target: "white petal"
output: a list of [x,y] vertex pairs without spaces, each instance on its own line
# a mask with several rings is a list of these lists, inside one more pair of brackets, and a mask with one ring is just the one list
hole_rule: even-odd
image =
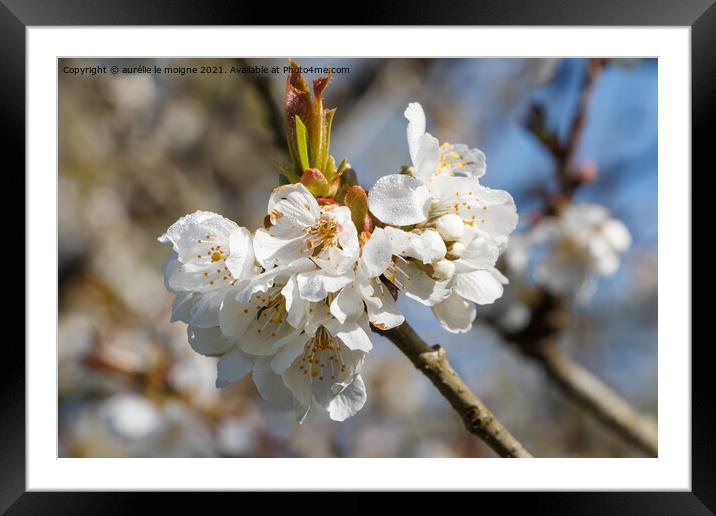
[[362,251],[361,260],[361,266],[367,277],[371,278],[381,275],[391,263],[392,253],[391,241],[385,231],[381,228],[375,228],[370,238],[365,244]]
[[326,298],[327,294],[336,292],[352,281],[352,277],[347,275],[343,276],[333,276],[326,274],[321,270],[301,273],[297,275],[297,279],[300,296],[307,301],[316,302],[320,301]]
[[226,352],[234,346],[233,342],[221,334],[219,327],[209,328],[201,328],[189,325],[187,328],[188,340],[190,345],[194,351],[203,355],[212,356],[217,356]]
[[304,257],[305,253],[307,236],[302,232],[298,233],[290,238],[280,238],[272,235],[268,230],[261,228],[256,231],[254,238],[254,245],[256,260],[266,269],[270,269],[276,266],[285,266],[290,264],[294,261]]
[[441,213],[451,213],[459,215],[464,221],[493,236],[507,236],[515,229],[518,219],[516,207],[513,199],[509,193],[503,190],[491,189],[481,185],[473,178],[445,176],[441,176],[434,179],[429,186],[432,195],[439,200],[434,209]]
[[429,212],[431,201],[430,193],[422,181],[407,175],[396,174],[380,177],[368,194],[370,211],[380,220],[385,223],[400,226],[415,224],[425,221]]
[[503,295],[503,286],[493,275],[490,271],[484,270],[477,270],[468,273],[456,274],[455,279],[455,292],[466,299],[481,305],[493,303],[497,299]]
[[295,228],[308,227],[313,225],[320,214],[320,208],[316,200],[303,184],[297,183],[288,185],[283,185],[274,189],[270,197],[268,205],[268,213],[272,223],[280,233],[284,228],[290,231],[295,231]]
[[285,385],[280,374],[276,374],[271,368],[267,359],[260,359],[255,362],[252,374],[254,383],[259,393],[264,400],[276,405],[288,407],[293,398],[292,394]]
[[298,365],[296,362],[282,373],[282,377],[285,385],[290,390],[300,406],[304,407],[311,404],[312,398],[311,379],[309,375],[300,370]]
[[293,274],[315,270],[317,266],[308,258],[302,258],[285,265],[279,266],[268,270],[260,274],[252,279],[237,286],[237,300],[245,303],[256,293],[264,293],[276,283],[280,283],[289,279]]
[[249,356],[237,349],[235,349],[222,356],[217,365],[217,371],[216,388],[222,388],[241,379],[250,372],[253,366],[253,360]]
[[189,323],[198,327],[207,328],[219,326],[219,310],[225,294],[229,290],[225,287],[207,292],[198,293],[194,298],[194,303],[192,307]]
[[369,352],[372,348],[372,343],[369,336],[369,332],[359,322],[353,321],[348,321],[343,324],[339,324],[335,321],[329,321],[326,326],[331,334],[341,340],[348,349],[356,351]]
[[233,279],[224,262],[229,253],[229,236],[240,227],[237,224],[217,214],[209,212],[197,211],[178,220],[158,240],[163,243],[171,243],[181,265],[173,264],[165,269],[167,286],[173,291],[184,290],[206,291],[214,289],[227,284]]
[[465,301],[460,295],[453,293],[450,297],[432,307],[433,312],[443,328],[453,333],[464,333],[471,329],[476,316],[476,310],[475,305],[471,302]]
[[415,258],[420,260],[426,264],[432,263],[443,259],[447,251],[444,241],[435,230],[429,229],[421,231],[412,231],[408,232],[392,227],[385,227],[384,231],[390,241],[392,250],[392,254],[405,257]]
[[343,421],[359,412],[364,405],[367,399],[366,388],[361,375],[356,375],[353,381],[336,396],[330,402],[327,408],[331,419],[335,421]]
[[450,281],[445,281],[439,282],[433,279],[411,262],[407,264],[400,264],[400,268],[406,273],[398,273],[395,277],[396,282],[389,278],[395,285],[409,297],[426,305],[431,306],[441,301],[449,296],[451,291],[448,287]]
[[374,289],[375,295],[375,300],[377,297],[378,303],[373,303],[367,302],[366,305],[369,319],[371,324],[377,328],[384,330],[390,329],[401,325],[405,320],[404,316],[400,313],[392,296],[386,286],[381,289],[379,288]]
[[425,264],[432,263],[442,260],[445,256],[447,251],[444,241],[440,236],[437,231],[431,229],[427,229],[417,233],[417,235],[420,245],[416,246],[416,255],[415,257],[421,259]]
[[414,102],[409,104],[404,113],[405,118],[409,121],[406,130],[410,156],[413,163],[415,163],[418,151],[419,141],[421,137],[426,131],[426,119],[424,111],[420,103]]
[[295,275],[290,277],[286,285],[282,288],[281,293],[284,297],[286,309],[288,313],[287,318],[288,323],[295,328],[301,327],[306,315],[308,303],[300,297],[297,281],[296,281]]
[[242,227],[230,234],[229,241],[229,257],[225,260],[226,266],[232,274],[235,279],[244,280],[249,278],[254,270],[254,259],[253,244],[250,231]]
[[169,227],[166,233],[157,239],[162,243],[171,243],[175,252],[177,252],[181,261],[186,263],[192,259],[196,253],[192,251],[198,240],[205,240],[207,235],[213,240],[228,243],[230,234],[239,227],[236,223],[213,212],[197,211],[181,218]]
[[462,273],[482,269],[488,269],[494,266],[499,256],[499,248],[491,239],[481,236],[477,236],[465,247],[461,258],[455,261],[455,272]]
[[609,219],[602,229],[605,237],[611,246],[615,251],[620,253],[626,251],[631,245],[631,236],[625,225],[620,221],[616,219]]
[[300,332],[288,324],[285,320],[285,314],[281,315],[279,320],[275,322],[271,319],[274,317],[274,312],[267,309],[260,312],[257,319],[252,323],[242,337],[238,339],[237,344],[240,349],[249,354],[259,356],[266,356],[274,354],[288,344],[293,342],[296,334]]
[[364,306],[362,298],[358,291],[354,286],[349,284],[341,289],[330,305],[330,311],[338,321],[342,324],[348,319],[353,319],[360,315],[364,310]]
[[302,354],[306,344],[312,337],[309,333],[298,331],[286,338],[282,347],[272,358],[270,364],[271,368],[274,372],[279,374],[285,371],[294,361],[298,357]]
[[251,323],[256,320],[258,310],[256,302],[242,303],[237,300],[235,290],[232,289],[226,292],[219,309],[219,325],[222,333],[228,337],[239,338],[244,334]]
[[414,163],[415,177],[425,182],[432,175],[436,172],[440,153],[438,140],[427,132],[420,137],[418,144],[418,151]]
[[446,166],[453,172],[464,176],[478,178],[484,175],[486,170],[486,158],[484,153],[480,150],[475,148],[471,148],[463,144],[453,144],[441,149],[441,155]]
[[190,314],[195,301],[195,297],[199,293],[189,292],[178,292],[176,295],[172,305],[172,310],[170,322],[174,322],[178,321],[189,322]]

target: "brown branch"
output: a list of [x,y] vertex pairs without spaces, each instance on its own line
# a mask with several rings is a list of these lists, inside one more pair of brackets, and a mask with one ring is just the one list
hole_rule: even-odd
[[509,342],[515,345],[523,355],[535,360],[544,368],[548,375],[566,394],[577,402],[596,418],[649,456],[658,456],[657,424],[653,418],[640,414],[615,392],[589,371],[560,351],[557,345],[557,337],[566,325],[568,316],[563,299],[542,291],[540,300],[532,309],[532,318],[526,327],[516,332],[509,332],[500,327],[494,320],[483,318],[483,322],[489,323]]
[[594,375],[579,364],[557,349],[557,345],[550,345],[543,348],[540,361],[548,374],[567,394],[589,410],[598,419],[621,435],[625,439],[650,456],[658,457],[658,439],[656,422],[652,418],[642,415],[635,410],[623,399]]
[[479,437],[501,457],[520,458],[528,458],[533,457],[524,447],[497,419],[487,407],[468,387],[449,364],[443,348],[439,345],[429,346],[420,338],[406,321],[401,326],[388,330],[374,330],[392,341],[431,382],[448,401],[460,416],[467,430]]

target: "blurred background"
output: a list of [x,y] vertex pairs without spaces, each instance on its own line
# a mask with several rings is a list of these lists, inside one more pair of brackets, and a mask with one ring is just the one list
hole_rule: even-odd
[[[188,346],[185,323],[168,323],[172,298],[163,285],[162,267],[171,249],[156,240],[178,217],[199,209],[215,211],[249,228],[260,227],[270,190],[278,184],[277,164],[289,162],[282,134],[284,74],[109,74],[82,76],[62,73],[63,66],[137,66],[286,65],[283,59],[229,60],[104,60],[64,59],[59,62],[59,456],[64,457],[345,457],[489,457],[494,455],[478,438],[466,432],[452,408],[392,344],[377,335],[363,370],[369,398],[361,413],[343,423],[331,422],[324,411],[313,410],[303,425],[296,424],[292,414],[275,411],[258,396],[250,377],[221,391],[214,388],[216,359],[195,354]],[[524,127],[531,103],[542,103],[549,123],[564,134],[574,114],[587,62],[579,59],[298,59],[300,65],[347,67],[346,72],[335,76],[324,97],[327,107],[338,107],[332,133],[332,154],[339,160],[346,156],[366,188],[409,161],[403,112],[409,101],[421,101],[428,117],[428,131],[443,141],[475,145],[486,153],[488,168],[482,184],[508,190],[515,198],[523,222],[541,205],[543,190],[553,186],[553,159]],[[657,60],[611,60],[596,85],[579,156],[598,165],[597,180],[579,190],[575,199],[600,202],[628,226],[634,241],[616,275],[601,280],[590,302],[573,306],[571,324],[561,337],[560,348],[606,382],[642,413],[657,414]],[[398,304],[425,341],[442,344],[456,369],[518,439],[537,457],[625,457],[642,455],[564,396],[536,364],[526,361],[479,319],[468,334],[454,335],[442,330],[428,308],[401,297]]]

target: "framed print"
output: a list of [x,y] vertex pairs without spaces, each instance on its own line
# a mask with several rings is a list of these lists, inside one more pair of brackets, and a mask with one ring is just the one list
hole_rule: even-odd
[[611,4],[608,9],[541,1],[541,7],[463,4],[429,18],[416,4],[392,5],[365,26],[301,25],[293,19],[277,21],[266,5],[241,16],[191,3],[84,4],[4,1],[2,11],[5,75],[2,79],[7,151],[25,171],[25,227],[26,349],[14,349],[3,392],[2,508],[10,514],[133,510],[144,502],[121,493],[78,493],[74,491],[530,491],[510,501],[551,513],[713,513],[712,388],[697,386],[710,362],[701,347],[691,345],[691,162],[705,151],[714,79],[712,59],[716,13],[711,1]]

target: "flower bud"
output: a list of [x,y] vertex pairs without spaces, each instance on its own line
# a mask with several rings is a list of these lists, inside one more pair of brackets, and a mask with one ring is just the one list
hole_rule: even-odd
[[368,211],[368,198],[364,189],[356,184],[346,190],[343,203],[351,210],[352,219],[356,228],[359,233],[363,231],[372,232],[373,227],[372,220]]
[[436,223],[436,229],[445,241],[455,241],[460,239],[463,235],[465,228],[463,221],[457,214],[447,214],[439,218]]
[[299,181],[316,197],[325,197],[329,194],[330,186],[324,175],[318,169],[310,168],[304,171]]
[[448,280],[454,275],[455,270],[455,266],[453,262],[449,260],[443,259],[433,265],[433,272],[432,277],[437,280],[441,281]]
[[464,243],[458,241],[453,243],[448,249],[448,255],[452,258],[458,259],[458,258],[462,257],[466,247]]

